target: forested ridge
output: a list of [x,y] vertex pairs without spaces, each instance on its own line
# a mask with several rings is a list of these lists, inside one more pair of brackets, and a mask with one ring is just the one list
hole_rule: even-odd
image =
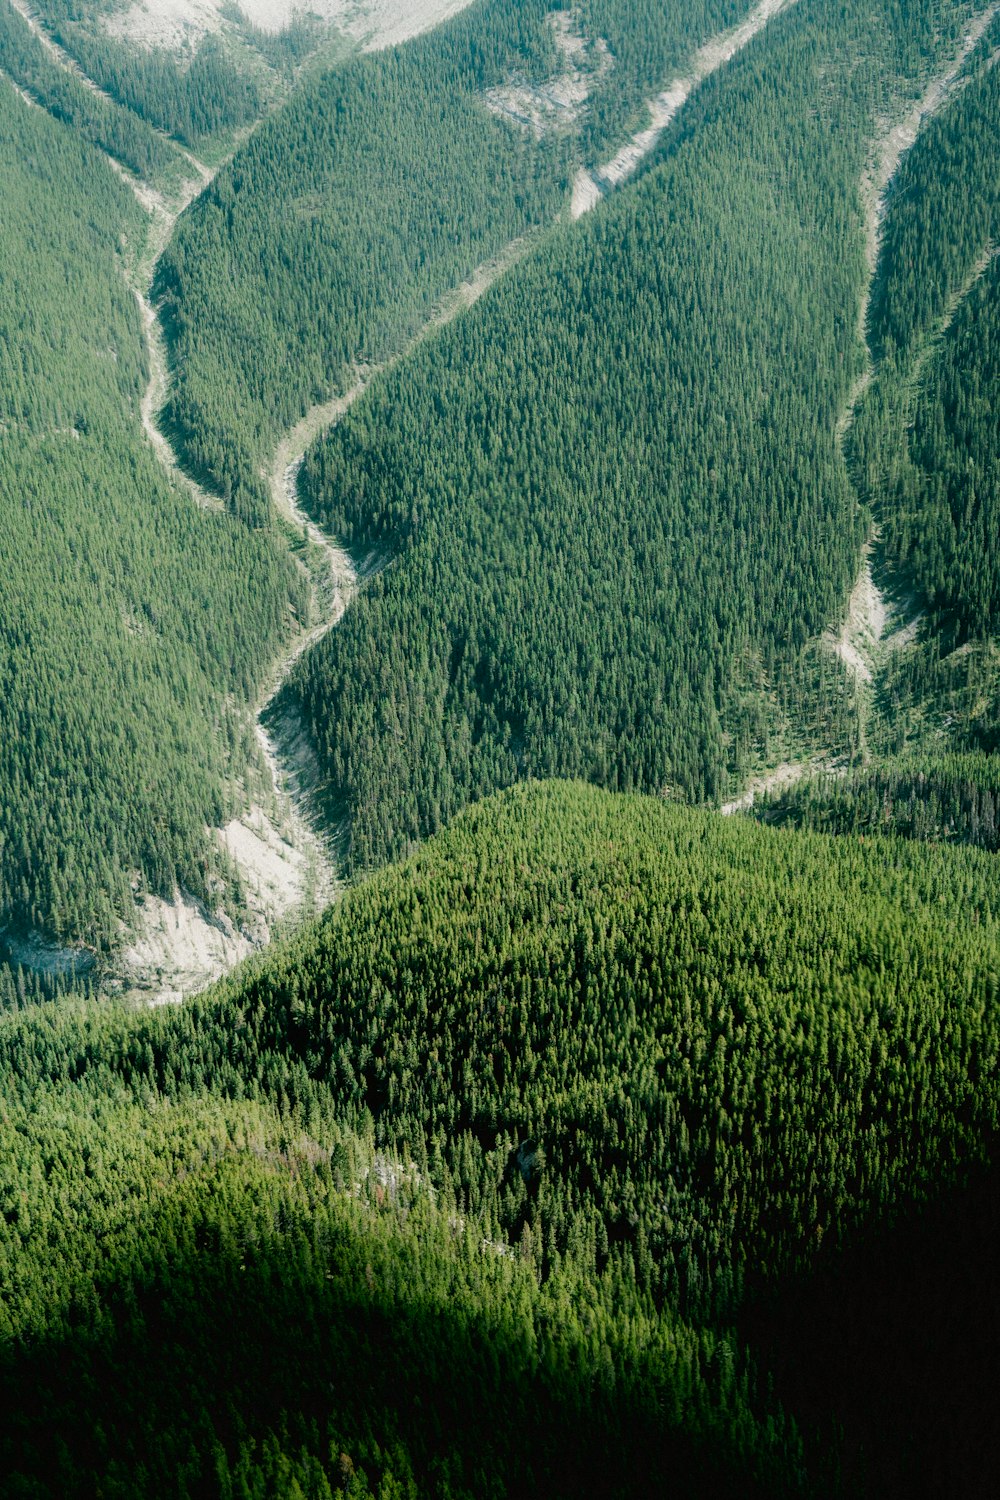
[[888,197],[867,329],[877,371],[848,442],[853,472],[878,525],[877,573],[898,621],[910,619],[901,642],[890,636],[876,666],[868,734],[874,757],[864,766],[807,779],[764,802],[759,813],[766,821],[795,823],[842,833],[883,833],[997,849],[997,723],[995,488],[998,283],[995,271],[997,216],[996,147],[1000,85],[994,63],[1000,28],[995,21],[970,57],[956,95],[923,129],[903,161]]
[[80,80],[52,61],[21,15],[6,2],[0,9],[0,67],[38,103],[140,177],[153,180],[176,167],[177,160],[168,143],[159,138],[146,124],[124,109],[94,93]]
[[[1000,942],[996,513],[999,21],[934,98],[976,9],[946,0],[797,0],[693,94],[627,183],[573,224],[569,185],[647,121],[645,104],[709,37],[747,14],[739,0],[582,0],[556,25],[548,0],[478,0],[430,35],[345,62],[317,16],[269,38],[229,6],[221,33],[172,56],[105,32],[115,1],[42,0],[42,22],[100,87],[95,92],[12,11],[0,14],[0,1449],[3,1496],[287,1500],[630,1496],[993,1499],[1000,1467],[996,1412]],[[295,881],[287,824],[232,823],[272,864],[238,870],[221,828],[269,792],[343,853],[344,888],[330,908],[183,1005],[129,1004],[110,956],[135,932],[137,899],[182,896],[208,931],[241,914],[245,880]],[[213,166],[289,90],[175,226],[154,285],[172,362],[162,426],[195,488],[142,432],[163,392],[140,301],[190,144]],[[493,108],[500,93],[590,90],[539,129]],[[915,99],[931,100],[881,201],[871,188]],[[348,388],[353,398],[299,464],[305,410]],[[464,278],[517,241],[475,306]]]
[[83,72],[122,106],[187,145],[195,146],[207,137],[248,124],[259,116],[263,102],[253,71],[236,65],[227,48],[214,35],[203,36],[186,59],[163,47],[146,47],[120,40],[101,24],[104,15],[114,8],[102,4],[82,7],[77,0],[43,0],[35,7],[49,33],[79,65]]
[[681,72],[693,47],[743,19],[750,8],[743,0],[695,0],[683,6],[658,5],[655,0],[585,0],[572,10],[585,36],[604,38],[614,60],[614,73],[607,87],[597,92],[584,118],[582,156],[590,166],[603,161],[633,127],[645,121],[647,101],[658,93],[676,73]]
[[871,337],[881,373],[856,434],[856,460],[885,538],[886,562],[909,578],[954,643],[996,632],[1000,596],[996,576],[996,458],[1000,435],[990,406],[997,379],[997,274],[993,259],[1000,233],[1000,189],[995,168],[1000,147],[1000,79],[992,63],[1000,29],[996,20],[969,63],[969,84],[927,128],[903,164],[889,207],[871,314]]
[[165,420],[192,471],[205,475],[238,510],[255,513],[271,503],[260,473],[280,435],[313,403],[349,381],[354,366],[378,361],[394,350],[425,320],[437,299],[525,230],[552,217],[569,181],[567,143],[562,137],[540,142],[486,111],[480,93],[517,67],[542,77],[557,57],[543,0],[512,7],[507,0],[484,0],[439,31],[387,52],[358,58],[304,88],[282,112],[267,122],[220,175],[177,233],[161,262],[157,285],[177,378]]
[[[86,1494],[97,1475],[110,1495],[177,1494],[625,1494],[670,1478],[678,1494],[867,1494],[904,1494],[921,1473],[945,1474],[941,1493],[988,1494],[969,1437],[989,1395],[958,1373],[959,1424],[941,1410],[934,1361],[951,1352],[945,1316],[907,1372],[876,1350],[874,1375],[902,1383],[894,1427],[874,1430],[814,1367],[826,1407],[797,1414],[795,1384],[768,1391],[768,1360],[808,1363],[808,1330],[782,1331],[784,1297],[813,1297],[817,1325],[844,1303],[839,1279],[860,1231],[897,1219],[899,1233],[935,1247],[933,1222],[911,1212],[949,1186],[973,1196],[952,1200],[951,1238],[964,1244],[997,1121],[996,862],[974,851],[776,831],[576,785],[522,787],[468,812],[409,861],[358,886],[322,921],[201,1000],[175,1010],[129,1014],[106,1006],[40,1008],[0,1024],[4,1136],[0,1268],[5,1329],[0,1455],[10,1494]],[[989,1260],[970,1256],[962,1284],[984,1288]],[[863,1338],[866,1310],[853,1309],[840,1337]]]

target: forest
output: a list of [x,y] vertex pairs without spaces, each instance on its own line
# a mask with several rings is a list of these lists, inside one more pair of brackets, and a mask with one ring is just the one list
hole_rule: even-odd
[[995,152],[1000,86],[994,63],[1000,27],[994,20],[967,62],[955,98],[923,127],[889,191],[867,327],[875,371],[846,443],[850,471],[875,526],[874,569],[897,626],[876,655],[870,701],[862,705],[868,761],[845,778],[836,771],[804,782],[771,800],[763,815],[844,831],[890,827],[906,836],[966,840],[994,849],[994,768],[1000,689],[994,640],[997,624],[994,457],[1000,439],[993,413],[996,370],[998,287],[994,254],[998,229]]
[[49,59],[41,42],[33,35],[24,18],[11,6],[0,7],[0,68],[33,99],[53,115],[143,179],[155,180],[176,167],[176,156],[169,145],[130,112],[88,89],[83,82]]
[[496,0],[473,23],[460,14],[444,31],[389,52],[358,58],[301,89],[286,108],[258,130],[183,223],[160,264],[157,286],[177,376],[166,420],[190,470],[205,477],[238,511],[264,511],[271,503],[260,473],[279,437],[310,405],[351,382],[353,371],[395,352],[429,315],[437,299],[519,235],[553,216],[569,183],[565,142],[537,142],[485,111],[479,92],[518,66],[543,75],[554,65],[555,48],[542,1],[520,7]]
[[[565,783],[521,787],[472,809],[408,861],[356,886],[328,916],[197,1002],[150,1013],[95,1002],[34,1008],[0,1022],[3,1381],[0,1459],[7,1494],[160,1494],[165,1471],[177,1495],[633,1494],[670,1476],[678,1495],[905,1494],[939,1478],[937,1493],[990,1494],[973,1437],[991,1399],[974,1362],[997,1332],[986,1247],[965,1254],[962,1278],[942,1276],[930,1323],[904,1300],[924,1287],[909,1274],[890,1292],[875,1276],[884,1253],[921,1248],[928,1283],[991,1222],[982,1169],[991,1158],[997,1121],[997,874],[983,851],[782,831]],[[876,1340],[888,1322],[921,1321],[909,1366]],[[850,1381],[825,1345],[833,1321],[841,1344],[867,1355]],[[864,1405],[881,1380],[891,1392],[891,1418]],[[932,1206],[945,1193],[951,1210],[943,1237]],[[871,1286],[851,1266],[862,1248]]]
[[994,635],[1000,615],[1000,594],[994,549],[996,494],[993,460],[1000,438],[990,405],[997,372],[997,281],[994,253],[1000,226],[995,146],[1000,117],[1000,80],[992,63],[1000,28],[996,21],[969,62],[967,85],[947,110],[931,123],[904,162],[889,205],[880,271],[872,302],[871,335],[880,375],[858,428],[856,462],[872,509],[881,526],[886,565],[908,583],[924,603],[945,649]]
[[260,476],[280,435],[313,404],[350,385],[356,373],[398,351],[431,314],[439,299],[517,238],[550,223],[565,206],[573,161],[598,159],[637,121],[643,91],[680,65],[695,44],[746,11],[732,0],[702,0],[682,7],[653,5],[643,0],[573,9],[573,23],[591,40],[610,34],[615,65],[590,79],[591,98],[581,116],[537,138],[520,126],[485,110],[484,93],[514,77],[540,84],[563,66],[547,16],[553,0],[478,0],[439,29],[391,51],[361,57],[308,83],[246,145],[182,224],[163,260],[158,288],[177,374],[168,420],[187,465],[243,509],[268,503]]
[[248,125],[259,116],[264,102],[254,72],[215,36],[205,36],[186,59],[161,46],[145,47],[120,39],[100,23],[114,5],[81,5],[78,0],[41,0],[35,8],[50,35],[61,46],[95,84],[121,106],[164,133],[189,146],[199,146],[208,138]]
[[754,810],[767,823],[787,822],[838,833],[881,833],[925,841],[968,844],[996,852],[1000,847],[1000,778],[992,756],[981,752],[923,757],[913,754],[856,768],[848,774],[828,774],[806,780],[761,801]]

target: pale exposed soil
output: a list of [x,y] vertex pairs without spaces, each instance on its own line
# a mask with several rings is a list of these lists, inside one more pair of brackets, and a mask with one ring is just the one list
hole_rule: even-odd
[[225,24],[217,6],[210,0],[138,0],[130,8],[113,12],[101,18],[103,28],[112,37],[148,48],[162,48],[178,54],[196,46],[206,34],[222,32]]
[[283,838],[262,809],[255,806],[241,818],[232,820],[221,832],[221,842],[230,856],[239,867],[243,878],[252,889],[252,897],[263,910],[281,916],[301,905],[308,879],[308,857],[302,845]]
[[805,778],[821,775],[840,776],[845,774],[846,768],[826,758],[818,757],[808,761],[782,762],[772,770],[753,776],[741,796],[722,805],[720,811],[723,816],[749,811],[757,801],[773,793],[784,790]]
[[849,597],[846,613],[838,631],[829,631],[824,641],[840,659],[856,682],[869,683],[873,680],[873,665],[875,653],[883,637],[888,613],[885,599],[875,583],[872,574],[872,557],[873,535],[863,549],[858,577]]
[[335,21],[348,33],[362,40],[366,50],[377,50],[398,44],[429,29],[465,8],[471,0],[362,0],[356,5],[349,1],[342,6],[342,16]]
[[226,886],[219,880],[213,907],[179,890],[170,903],[148,894],[137,899],[138,932],[124,946],[107,975],[112,988],[125,991],[151,1004],[180,1000],[205,988],[249,955],[267,946],[283,919],[316,913],[328,903],[337,888],[326,846],[300,812],[295,770],[279,764],[270,738],[258,722],[256,728],[271,787],[267,809],[257,803],[223,828],[208,831],[239,871],[244,904],[237,922],[225,908]]
[[591,172],[584,168],[579,168],[574,178],[570,208],[570,216],[572,220],[577,220],[595,207],[604,194]]
[[152,1005],[178,1001],[203,989],[254,951],[256,944],[235,926],[225,912],[212,913],[196,899],[177,892],[172,903],[148,895],[137,908],[142,933],[121,953],[116,972],[124,988]]
[[551,12],[546,19],[553,32],[562,63],[560,71],[541,83],[535,84],[521,78],[513,78],[503,86],[486,91],[484,98],[488,108],[494,113],[506,116],[530,130],[539,138],[548,130],[573,124],[578,118],[595,85],[610,71],[613,61],[606,42],[599,38],[592,44],[576,29],[580,20],[573,12]]
[[[239,0],[239,8],[254,27],[274,34],[286,29],[297,15],[311,15],[332,24],[370,51],[397,44],[439,23],[468,4],[470,0],[306,0]],[[191,51],[206,34],[223,32],[231,23],[223,16],[224,0],[135,0],[134,4],[103,19],[109,34],[149,47],[165,48],[182,56]]]
[[742,22],[705,43],[694,55],[688,70],[671,81],[666,88],[648,103],[649,124],[634,135],[611,160],[589,173],[581,172],[574,184],[571,216],[576,219],[595,205],[597,198],[585,179],[591,177],[598,194],[618,186],[634,173],[641,160],[651,152],[664,131],[696,88],[753,40],[772,18],[794,0],[762,0]]

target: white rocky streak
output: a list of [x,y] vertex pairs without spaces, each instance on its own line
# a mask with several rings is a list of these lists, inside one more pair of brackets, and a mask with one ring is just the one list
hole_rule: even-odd
[[[578,218],[594,206],[603,192],[618,186],[634,173],[642,159],[652,151],[663,132],[696,88],[757,36],[772,18],[794,0],[761,0],[742,22],[705,43],[694,55],[688,70],[671,81],[664,90],[648,102],[649,124],[633,136],[610,161],[590,172],[581,169],[574,183],[570,217]],[[593,182],[593,188],[588,187],[587,177]]]
[[844,664],[850,674],[857,682],[870,683],[873,677],[872,665],[875,652],[883,636],[887,615],[886,603],[872,576],[872,538],[864,547],[858,576],[849,598],[845,617],[838,631],[829,631],[825,639],[830,648]]

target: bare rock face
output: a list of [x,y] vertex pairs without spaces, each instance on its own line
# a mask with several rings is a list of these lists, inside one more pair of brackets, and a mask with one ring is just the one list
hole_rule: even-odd
[[[294,0],[242,0],[239,7],[248,22],[256,28],[274,34],[286,29],[303,10],[356,39],[368,50],[394,45],[435,25],[465,7],[469,0],[311,0],[306,8]],[[132,6],[109,15],[103,22],[110,35],[150,48],[163,48],[184,56],[207,35],[221,33],[235,26],[227,15],[224,0],[134,0]]]

